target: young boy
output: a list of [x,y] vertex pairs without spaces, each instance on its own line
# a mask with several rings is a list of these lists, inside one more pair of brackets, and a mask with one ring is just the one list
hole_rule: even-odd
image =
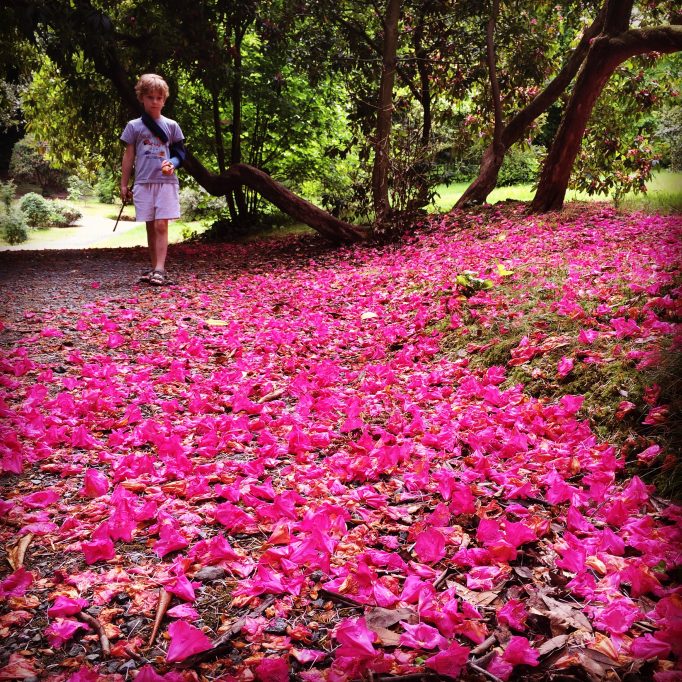
[[[179,217],[179,185],[175,170],[182,162],[177,156],[171,157],[170,145],[183,141],[184,137],[179,125],[174,121],[160,114],[169,93],[168,85],[163,78],[155,74],[143,74],[134,89],[146,115],[128,122],[121,136],[126,146],[122,161],[121,194],[122,201],[134,200],[137,221],[145,221],[151,268],[142,274],[139,281],[147,281],[153,285],[164,285],[167,280],[165,269],[168,241],[168,221]],[[132,193],[128,186],[134,166],[135,170],[135,182]],[[148,126],[158,126],[156,135]]]

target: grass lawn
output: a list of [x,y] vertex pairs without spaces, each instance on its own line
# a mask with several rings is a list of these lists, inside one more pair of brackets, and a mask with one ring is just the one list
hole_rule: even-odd
[[[656,174],[651,181],[646,195],[627,195],[621,202],[622,207],[629,210],[636,210],[670,212],[682,210],[682,173],[663,170]],[[466,189],[469,183],[457,183],[450,185],[441,185],[436,188],[438,193],[432,207],[433,211],[449,211]],[[489,203],[494,203],[508,199],[523,201],[531,201],[535,193],[532,184],[524,184],[497,188],[488,197]],[[586,193],[569,190],[566,197],[566,201],[606,201],[609,197],[599,196],[590,196]]]

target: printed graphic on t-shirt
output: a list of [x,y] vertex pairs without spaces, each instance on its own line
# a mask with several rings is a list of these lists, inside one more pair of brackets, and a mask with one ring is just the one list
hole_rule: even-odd
[[159,138],[153,137],[147,137],[142,139],[142,143],[146,148],[143,155],[150,157],[154,157],[165,158],[165,147],[163,142]]

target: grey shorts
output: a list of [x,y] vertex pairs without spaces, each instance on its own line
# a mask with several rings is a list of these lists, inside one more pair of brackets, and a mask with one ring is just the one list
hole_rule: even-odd
[[149,184],[135,184],[133,188],[133,196],[137,221],[148,221],[164,219],[176,219],[180,217],[179,196],[179,188],[177,183],[151,183]]

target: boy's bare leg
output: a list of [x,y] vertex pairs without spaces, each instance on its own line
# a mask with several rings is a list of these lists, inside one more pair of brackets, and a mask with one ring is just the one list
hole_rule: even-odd
[[[152,258],[152,266],[154,270],[163,272],[165,269],[165,263],[168,245],[168,219],[158,219],[152,222],[152,230],[153,234],[150,242],[150,254]],[[149,239],[149,227],[148,230],[148,241]],[[153,242],[153,248],[151,245]]]
[[152,270],[156,269],[156,248],[155,231],[154,226],[156,221],[152,220],[153,221],[146,221],[146,229],[148,248],[151,266]]

